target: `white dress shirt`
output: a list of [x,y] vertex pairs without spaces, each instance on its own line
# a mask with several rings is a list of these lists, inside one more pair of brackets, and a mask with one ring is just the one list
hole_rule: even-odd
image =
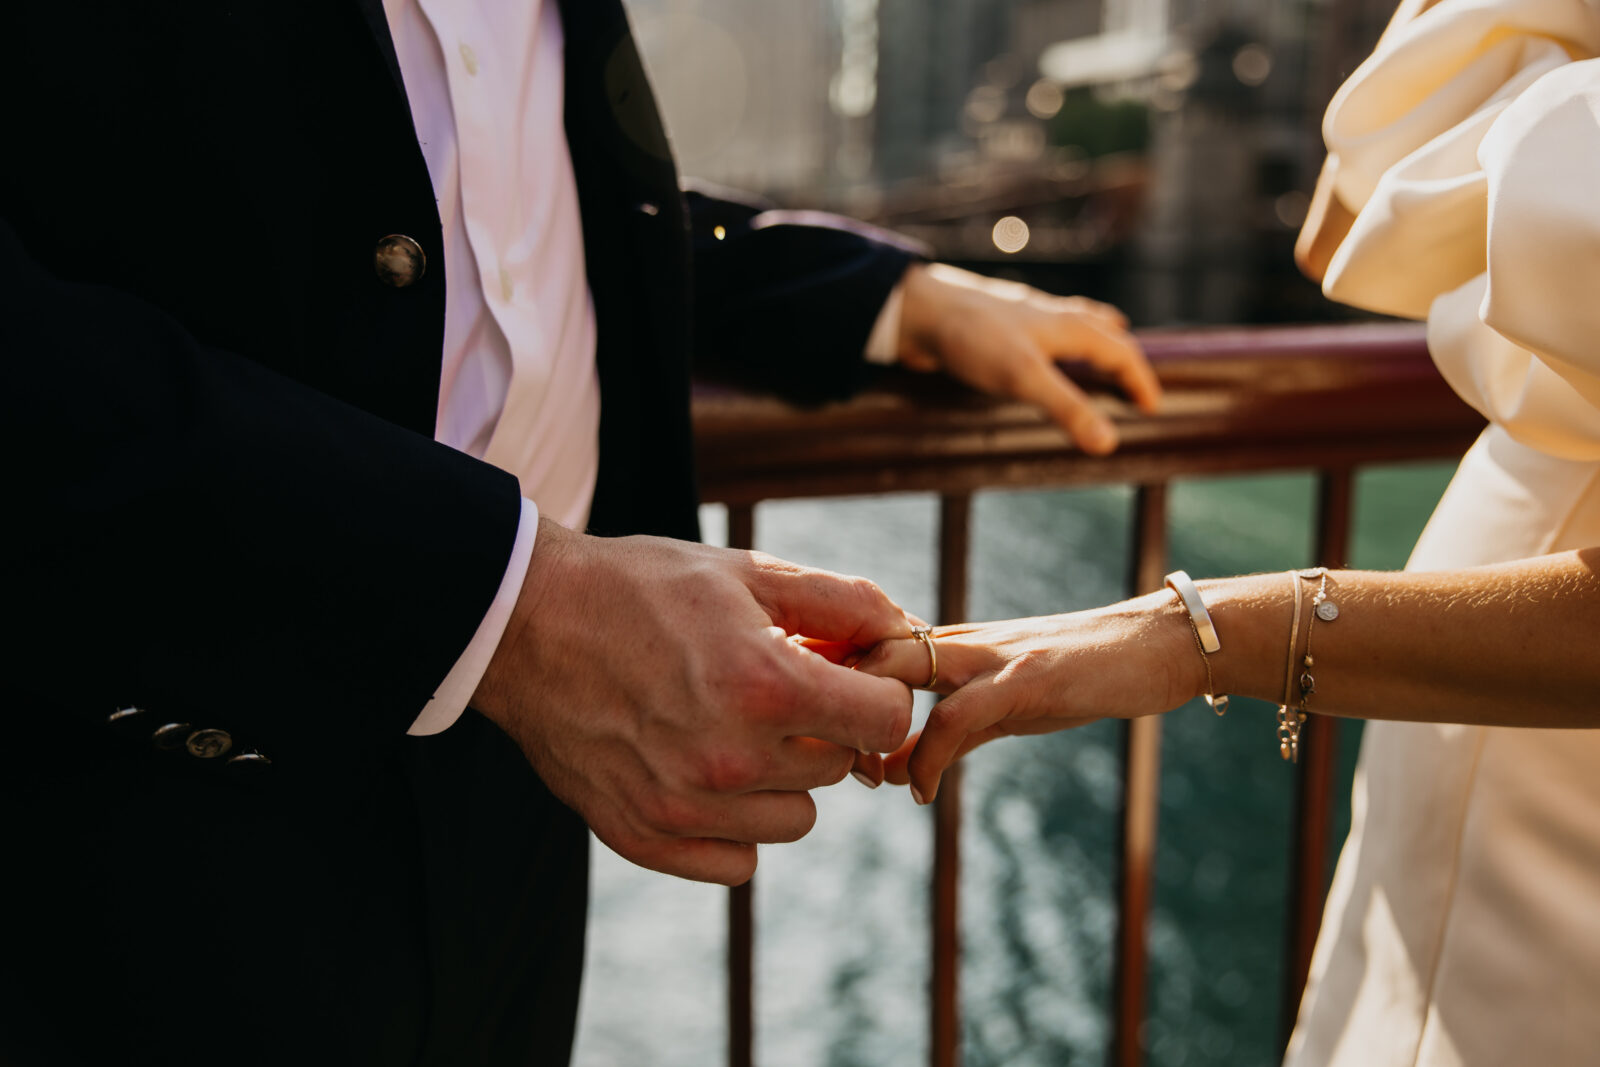
[[411,728],[412,734],[438,733],[457,719],[473,693],[505,629],[533,548],[538,512],[578,530],[585,524],[598,466],[599,389],[595,364],[595,319],[587,283],[576,185],[563,130],[563,34],[556,7],[542,2],[494,5],[476,0],[385,0],[385,7],[418,138],[434,188],[443,230],[447,299],[436,437],[441,441],[517,475],[525,503],[512,558],[495,600],[468,647]]
[[[539,513],[580,531],[586,522],[597,474],[600,397],[595,363],[596,323],[587,281],[577,190],[563,126],[564,84],[563,34],[557,6],[544,0],[507,4],[473,0],[383,0],[419,142],[438,201],[448,285],[436,438],[518,476],[524,503],[514,548],[499,590],[471,642],[409,730],[412,734],[434,734],[453,724],[469,702],[506,628],[532,554]],[[867,358],[892,362],[898,325],[898,287],[872,331]]]

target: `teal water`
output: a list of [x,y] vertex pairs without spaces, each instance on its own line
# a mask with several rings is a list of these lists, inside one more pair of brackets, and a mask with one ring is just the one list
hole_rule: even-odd
[[[1114,914],[1115,840],[1120,788],[1117,725],[1107,723],[1052,736],[998,742],[968,757],[964,824],[962,1001],[964,1064],[1050,1067],[1105,1062]],[[1165,717],[1148,1028],[1149,1063],[1160,1065],[1268,1065],[1276,1062],[1293,779],[1277,753],[1271,707],[1238,700],[1225,720],[1193,705]],[[763,1065],[911,1065],[926,1062],[927,902],[931,823],[901,791],[865,791],[848,782],[818,793],[819,826],[803,843],[764,850],[757,880],[757,1057]],[[582,1067],[623,1064],[701,1067],[724,1060],[724,892],[636,870],[599,847],[596,858],[590,956],[576,1061]],[[1030,615],[1096,606],[1122,597],[1131,517],[1131,490],[981,493],[974,508],[971,608],[975,619]],[[757,513],[757,546],[795,561],[872,576],[909,610],[933,616],[937,501],[913,496],[768,504]],[[1294,474],[1177,482],[1170,497],[1172,563],[1198,577],[1305,565],[1311,554],[1312,477]],[[1449,464],[1372,469],[1358,478],[1352,563],[1367,568],[1399,568],[1449,476]],[[1360,729],[1347,723],[1341,733],[1341,801],[1345,797]],[[720,537],[721,512],[706,509],[707,539]]]

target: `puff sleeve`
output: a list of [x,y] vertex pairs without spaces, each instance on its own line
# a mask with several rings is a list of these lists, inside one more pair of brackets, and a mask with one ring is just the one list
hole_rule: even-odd
[[1446,0],[1403,5],[1373,55],[1334,97],[1323,129],[1330,151],[1323,189],[1351,219],[1348,232],[1329,258],[1323,284],[1328,297],[1371,310],[1428,321],[1429,347],[1443,375],[1463,398],[1525,445],[1564,459],[1600,460],[1600,147],[1600,4],[1585,0]]

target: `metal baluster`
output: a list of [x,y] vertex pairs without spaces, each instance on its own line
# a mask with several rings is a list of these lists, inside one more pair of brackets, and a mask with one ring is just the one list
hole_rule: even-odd
[[[1110,1061],[1116,1067],[1133,1067],[1142,1061],[1142,1034],[1148,961],[1147,924],[1150,908],[1158,812],[1160,757],[1160,716],[1148,716],[1123,723],[1124,763],[1124,790],[1121,835],[1121,878],[1113,993],[1113,1029]],[[1167,487],[1165,483],[1143,484],[1137,490],[1134,514],[1134,540],[1130,584],[1136,594],[1161,588],[1167,557]]]
[[[934,868],[931,894],[932,958],[930,1021],[930,1061],[933,1067],[957,1067],[960,1060],[959,972],[959,889],[962,768],[958,762],[944,773],[934,805]],[[969,566],[971,493],[942,494],[940,502],[938,621],[945,624],[967,618],[967,579]]]
[[[728,1061],[731,1067],[753,1067],[754,1028],[753,1023],[753,880],[729,890],[728,899]],[[749,549],[754,548],[754,505],[728,506],[728,544],[730,548]]]

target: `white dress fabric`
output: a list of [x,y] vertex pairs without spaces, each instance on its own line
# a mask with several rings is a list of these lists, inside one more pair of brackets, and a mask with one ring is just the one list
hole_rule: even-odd
[[[1328,266],[1324,291],[1339,301],[1428,321],[1429,348],[1447,381],[1492,423],[1468,453],[1416,548],[1409,568],[1436,571],[1600,545],[1600,58],[1600,0],[1406,0],[1374,53],[1334,98],[1325,125],[1333,193],[1356,220]],[[1339,862],[1298,1023],[1285,1061],[1292,1067],[1593,1066],[1600,1063],[1600,731],[1529,730],[1376,722],[1367,725],[1354,789],[1352,830]]]

